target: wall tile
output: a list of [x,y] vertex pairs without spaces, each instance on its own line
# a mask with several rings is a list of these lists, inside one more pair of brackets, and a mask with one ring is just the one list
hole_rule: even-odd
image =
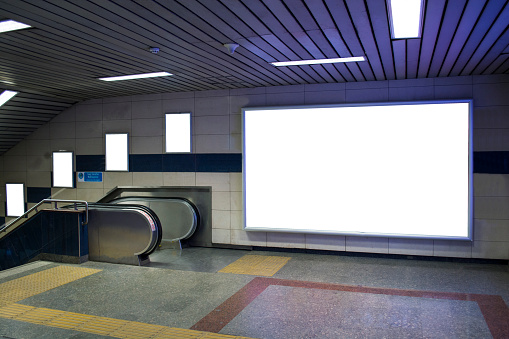
[[457,76],[455,77],[444,77],[434,78],[434,85],[437,86],[442,86],[461,85],[470,85],[474,82],[472,76]]
[[27,156],[26,159],[26,168],[31,170],[32,171],[51,171],[52,169],[52,160],[51,156]]
[[230,178],[229,173],[217,173],[198,172],[196,175],[196,186],[211,186],[213,192],[217,191],[230,192],[230,181],[229,183]]
[[132,119],[132,136],[162,136],[164,127],[164,120],[161,116],[160,118],[144,119]]
[[267,233],[263,232],[247,232],[242,230],[238,230],[232,229],[231,232],[231,244],[236,245],[260,246],[267,246]]
[[242,211],[243,209],[243,196],[242,192],[231,192],[231,208],[229,208],[233,211]]
[[47,155],[51,154],[51,144],[49,139],[45,140],[26,140],[26,154],[29,155]]
[[305,104],[305,97],[304,92],[300,91],[298,92],[283,92],[279,93],[267,94],[266,99],[266,106],[273,106],[296,105],[301,105]]
[[229,96],[229,90],[227,89],[220,89],[218,90],[213,90],[201,91],[195,92],[195,98],[204,98],[221,97],[225,97]]
[[346,94],[345,90],[331,91],[323,90],[325,91],[306,91],[304,99],[306,105],[315,104],[330,104],[345,103],[346,99]]
[[236,133],[237,134],[243,133],[242,132],[242,116],[239,114],[232,114],[229,119],[230,119],[229,123],[230,127],[230,134]]
[[[103,182],[79,182],[78,179],[78,175],[76,172],[76,179],[75,177],[76,183],[76,187],[78,190],[83,189],[98,189],[102,192],[104,188],[104,172],[103,175]],[[79,190],[78,192],[78,197],[79,195]]]
[[76,126],[75,122],[69,122],[55,123],[51,122],[50,125],[50,139],[56,140],[55,139],[75,138],[76,136]]
[[468,241],[448,240],[434,240],[433,255],[440,257],[453,257],[468,258],[472,258],[472,242]]
[[346,251],[346,237],[337,235],[315,234],[306,234],[305,237],[306,245],[306,249],[322,250],[339,251]]
[[102,121],[83,121],[81,122],[76,122],[76,137],[77,139],[86,138],[84,139],[93,138],[101,138],[103,135],[103,126]]
[[195,95],[195,92],[171,92],[169,93],[162,93],[162,99],[164,100],[168,100],[187,99],[194,99]]
[[149,137],[151,136],[139,137],[134,136],[130,137],[131,145],[130,154],[163,154],[163,136],[157,136]]
[[230,216],[230,221],[231,229],[242,230],[244,229],[244,218],[243,211],[231,211]]
[[388,254],[389,252],[388,238],[366,237],[360,237],[346,236],[346,251],[351,252],[357,252],[380,253],[384,253]]
[[429,100],[434,98],[434,91],[433,87],[389,87],[389,101],[410,101]]
[[76,139],[74,138],[68,138],[66,139],[52,139],[50,142],[51,152],[58,151],[75,151],[76,147]]
[[220,210],[229,211],[230,209],[230,192],[219,192],[215,191],[217,192],[212,192],[212,209],[215,210]]
[[163,184],[163,177],[162,172],[133,172],[133,186],[162,186]]
[[324,83],[322,84],[309,84],[305,85],[304,91],[307,92],[322,92],[326,91],[335,92],[344,91],[346,87],[345,83]]
[[509,151],[509,129],[479,129],[475,128],[473,132],[473,145],[474,151]]
[[49,171],[39,171],[37,172],[27,171],[26,182],[27,187],[51,187],[52,181],[51,176],[51,172]]
[[242,145],[243,141],[242,134],[231,134],[230,139],[230,152],[235,153],[242,153],[243,149],[242,150]]
[[108,121],[103,121],[103,134],[110,133],[131,133],[132,120],[112,120]]
[[102,121],[102,114],[103,108],[102,101],[101,103],[91,104],[77,104],[76,107],[76,121]]
[[230,128],[229,124],[229,120],[230,120],[228,115],[224,115],[220,116],[212,116],[194,117],[194,135],[203,134],[220,134],[225,135],[229,134]]
[[230,187],[230,191],[233,192],[242,192],[243,188],[243,181],[242,183],[243,178],[242,173],[229,173]]
[[219,244],[229,244],[231,243],[231,239],[230,230],[224,229],[212,229],[212,243]]
[[388,88],[363,89],[359,90],[350,90],[347,86],[346,95],[346,102],[350,103],[367,102],[385,102],[389,100],[389,93]]
[[473,231],[474,240],[479,241],[498,241],[509,242],[509,220],[499,220],[479,219],[475,219],[474,222],[474,233]]
[[230,151],[230,139],[229,135],[195,135],[193,141],[194,153],[226,153]]
[[473,114],[473,123],[475,128],[509,128],[509,114],[506,106],[487,106],[483,107],[475,107]]
[[23,140],[21,141],[10,149],[3,155],[7,156],[23,156],[27,154],[27,141]]
[[116,96],[118,97],[113,97],[103,98],[102,102],[103,104],[114,103],[120,103],[131,102],[132,100],[132,96]]
[[153,94],[147,94],[135,95],[131,96],[131,100],[134,104],[134,102],[145,101],[158,101],[162,100],[163,94],[161,93],[157,93]]
[[104,172],[103,175],[103,184],[105,189],[108,188],[113,188],[119,186],[133,186],[133,173],[131,172]]
[[103,103],[103,120],[127,120],[131,119],[132,115],[131,106],[131,102],[119,102],[115,103]]
[[474,106],[494,106],[498,105],[509,106],[509,97],[507,94],[509,91],[509,83],[497,83],[493,84],[473,84]]
[[305,235],[304,233],[267,233],[267,247],[288,248],[306,248]]
[[[163,102],[161,99],[157,100],[145,101],[135,101],[133,96],[132,109],[132,119],[160,118],[164,117],[163,110]],[[159,93],[158,95],[160,98],[161,96]]]
[[504,242],[482,241],[474,241],[472,248],[472,258],[497,259],[505,259],[509,258],[509,242]]
[[5,172],[12,171],[24,171],[26,170],[27,162],[27,157],[23,155],[21,156],[4,156],[5,163],[4,164],[4,170]]
[[103,189],[92,189],[80,188],[82,189],[77,189],[77,199],[80,200],[84,200],[88,202],[96,202],[101,199],[104,195]]
[[434,96],[436,100],[443,99],[441,100],[448,99],[472,99],[473,96],[472,85],[453,85],[449,86],[434,86]]
[[474,196],[480,197],[485,196],[489,197],[498,196],[509,196],[509,175],[505,174],[486,174],[474,173],[473,181],[474,189]]
[[[26,183],[27,181],[27,172],[18,170],[14,171],[7,171],[7,170],[2,173],[3,175],[4,176],[0,176],[0,181],[3,187],[6,183]],[[5,189],[0,189],[0,193],[5,193]]]
[[266,92],[266,87],[257,87],[253,88],[247,88],[231,89],[229,92],[231,97],[236,96],[257,95],[264,95]]
[[163,185],[166,186],[201,186],[196,184],[196,172],[163,172]]
[[76,146],[75,151],[76,155],[100,155],[105,153],[105,147],[104,140],[101,136],[100,138],[94,138],[80,139],[76,140]]
[[345,88],[347,91],[350,90],[355,90],[376,89],[385,89],[389,87],[389,81],[366,81],[364,82],[349,82],[345,83]]
[[74,200],[77,200],[77,193],[76,189],[72,188],[73,189],[65,188],[51,188],[51,195],[52,199]]
[[293,93],[298,93],[303,94],[306,88],[306,85],[290,85],[286,86],[276,86],[266,87],[266,93],[269,94]]
[[194,98],[190,97],[192,98],[187,98],[167,100],[163,100],[162,103],[162,113],[175,113],[190,112],[194,114],[195,109]]
[[394,88],[401,87],[399,88],[418,87],[432,87],[434,84],[434,79],[432,78],[418,78],[420,79],[416,79],[394,80],[389,80],[388,83],[388,87],[390,88]]
[[472,83],[477,84],[482,84],[503,83],[509,83],[509,75],[505,74],[497,74],[493,75],[476,75],[472,77]]
[[474,202],[474,217],[477,219],[509,219],[509,209],[506,207],[509,206],[509,197],[475,197]]
[[214,210],[212,212],[212,228],[215,229],[219,228],[220,229],[230,229],[230,211],[226,211]]
[[389,238],[389,253],[392,254],[420,255],[425,256],[433,256],[433,240],[425,239],[409,239]]
[[222,115],[229,115],[229,97],[226,96],[220,97],[204,97],[195,99],[194,116],[199,116]]

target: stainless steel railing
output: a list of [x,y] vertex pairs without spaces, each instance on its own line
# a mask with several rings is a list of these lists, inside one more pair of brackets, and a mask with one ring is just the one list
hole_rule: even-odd
[[[30,213],[34,212],[37,213],[40,206],[44,204],[55,204],[53,210],[60,210],[57,205],[60,203],[64,203],[68,205],[72,205],[74,208],[74,210],[78,210],[78,208],[84,206],[85,216],[85,220],[81,223],[84,225],[88,224],[88,210],[89,212],[88,202],[81,200],[73,200],[51,199],[44,199],[28,210],[23,214],[7,224],[0,226],[0,239],[5,234],[1,234],[2,233],[7,232],[8,229],[13,229],[16,224],[24,222],[24,219],[30,218]],[[66,206],[67,211],[69,206]]]

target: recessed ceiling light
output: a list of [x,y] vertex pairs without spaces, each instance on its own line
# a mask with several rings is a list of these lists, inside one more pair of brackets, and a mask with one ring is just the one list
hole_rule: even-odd
[[15,20],[3,20],[5,21],[0,21],[0,33],[5,32],[17,30],[32,27],[29,25],[14,21]]
[[0,106],[1,106],[8,101],[18,93],[19,92],[6,90],[0,94]]
[[108,81],[114,81],[127,80],[136,79],[147,78],[156,77],[169,76],[173,75],[173,74],[166,72],[158,72],[154,73],[146,73],[142,74],[126,75],[122,76],[110,77],[99,78],[99,80]]
[[393,39],[419,38],[421,32],[424,3],[424,0],[387,0],[389,10],[391,29],[391,34]]
[[306,65],[325,64],[336,63],[355,62],[366,61],[365,57],[361,56],[359,57],[352,57],[338,58],[324,59],[304,60],[294,61],[276,62],[272,62],[271,64],[278,67],[283,66]]

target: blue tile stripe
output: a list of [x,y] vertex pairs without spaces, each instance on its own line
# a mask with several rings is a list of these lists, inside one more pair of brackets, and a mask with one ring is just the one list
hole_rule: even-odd
[[51,197],[51,188],[43,187],[27,187],[27,202],[30,203],[37,203],[43,200]]
[[[242,172],[242,154],[238,153],[217,153],[215,154],[133,154],[129,156],[130,167],[130,171],[135,172]],[[509,174],[509,152],[503,151],[498,151],[494,152],[474,152],[474,173]],[[105,159],[104,155],[76,155],[76,171],[80,172],[87,171],[92,171],[105,172]]]
[[[226,154],[131,154],[129,157],[129,170],[132,172],[242,172],[242,154],[232,153]],[[76,172],[94,171],[105,172],[105,159],[104,155],[76,155]]]

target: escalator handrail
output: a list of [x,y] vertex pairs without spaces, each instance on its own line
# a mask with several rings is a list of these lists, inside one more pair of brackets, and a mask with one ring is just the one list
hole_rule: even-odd
[[52,204],[52,203],[56,204],[54,210],[58,210],[58,203],[73,204],[76,211],[77,209],[77,205],[80,204],[84,206],[85,215],[85,219],[82,223],[82,225],[88,224],[88,211],[89,207],[87,201],[79,200],[74,200],[52,199],[44,199],[18,217],[7,224],[4,224],[2,228],[0,228],[0,232],[4,232],[10,227],[19,221],[24,218],[28,218],[28,215],[33,211],[38,212],[38,207],[46,203]]

